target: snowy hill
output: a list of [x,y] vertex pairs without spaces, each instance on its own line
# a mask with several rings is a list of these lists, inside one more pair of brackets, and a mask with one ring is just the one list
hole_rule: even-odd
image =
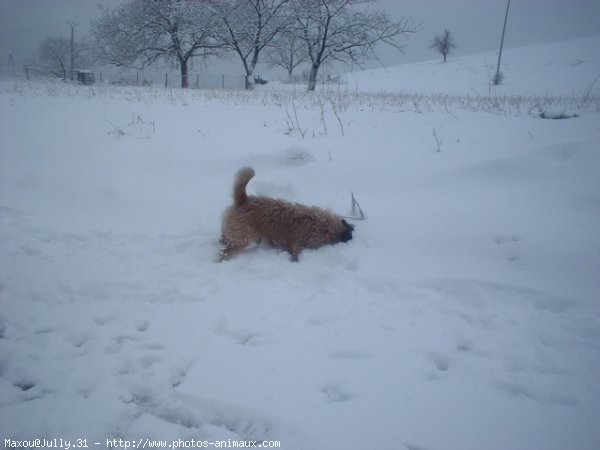
[[586,92],[591,88],[597,96],[600,92],[600,80],[594,82],[600,74],[600,36],[596,36],[556,43],[526,47],[504,49],[501,64],[501,71],[505,78],[500,86],[491,86],[490,82],[496,71],[498,55],[494,52],[458,57],[450,57],[446,63],[438,60],[345,74],[344,78],[349,88],[361,91],[415,92],[428,94],[432,93],[484,95],[492,94],[533,95],[540,94],[563,95],[580,94]]
[[[599,99],[584,94],[598,72],[597,39],[506,51],[506,84],[498,89],[523,95],[503,99],[489,94],[480,57],[459,58],[352,75],[343,90],[327,87],[314,96],[269,86],[252,92],[192,91],[1,81],[0,87],[0,435],[5,447],[31,447],[38,439],[90,448],[227,447],[242,443],[289,450],[482,450],[595,450],[600,442],[600,277]],[[348,243],[303,252],[297,264],[285,253],[258,246],[224,263],[216,263],[222,211],[230,204],[234,173],[246,164],[257,171],[247,191],[329,208],[349,216],[352,191],[366,214]],[[566,120],[546,120],[539,116],[545,106],[577,116]],[[366,94],[371,89],[395,89],[442,95]],[[539,92],[570,95],[563,99],[540,96]]]

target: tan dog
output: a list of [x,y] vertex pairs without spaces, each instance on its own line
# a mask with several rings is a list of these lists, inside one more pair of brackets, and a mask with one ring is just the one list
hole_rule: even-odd
[[245,187],[255,173],[251,167],[245,167],[240,170],[235,179],[233,194],[234,203],[225,212],[223,221],[221,242],[225,247],[220,254],[220,261],[230,258],[254,242],[259,243],[263,242],[273,247],[283,249],[290,253],[292,261],[298,261],[298,256],[304,248],[316,249],[324,245],[350,241],[354,227],[338,216],[326,210],[262,196],[247,196]]

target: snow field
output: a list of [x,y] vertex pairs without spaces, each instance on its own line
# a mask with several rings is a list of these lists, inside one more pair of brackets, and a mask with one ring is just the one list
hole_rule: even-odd
[[[348,100],[344,107],[334,91],[323,102],[275,87],[257,93],[212,93],[24,84],[0,83],[0,305],[0,437],[18,440],[40,437],[104,441],[111,439],[280,440],[284,449],[595,449],[600,437],[595,421],[600,411],[600,308],[598,302],[600,263],[600,198],[597,107],[575,109],[578,117],[567,120],[541,120],[534,103],[501,110],[429,103],[394,105],[376,96]],[[222,264],[216,264],[221,213],[229,203],[235,170],[251,164],[258,173],[248,186],[249,193],[270,195],[350,213],[350,191],[355,194],[368,219],[357,222],[353,241],[301,254],[299,264],[289,263],[289,255],[258,247]],[[432,130],[442,140],[438,151]]]

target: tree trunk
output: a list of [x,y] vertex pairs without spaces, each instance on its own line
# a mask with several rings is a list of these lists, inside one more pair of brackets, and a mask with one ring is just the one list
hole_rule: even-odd
[[180,59],[180,63],[181,81],[181,87],[184,88],[188,88],[189,86],[188,71],[188,67],[187,60],[185,59]]
[[254,74],[258,60],[259,52],[255,46],[251,61],[247,69],[246,89],[253,89],[255,84]]
[[248,65],[244,59],[244,66],[246,73],[245,83],[245,87],[248,91],[249,90],[253,89],[255,84],[254,74],[256,63],[253,59]]
[[308,91],[312,93],[315,89],[317,80],[317,76],[319,68],[319,64],[313,63],[311,67],[308,84]]
[[253,76],[254,67],[248,64],[247,59],[243,57],[242,56],[242,60],[245,72],[246,73],[245,78],[245,90],[249,90],[253,89],[254,85],[254,81]]
[[254,81],[253,76],[252,74],[247,74],[245,78],[245,88],[246,90],[250,90],[253,89],[254,85]]

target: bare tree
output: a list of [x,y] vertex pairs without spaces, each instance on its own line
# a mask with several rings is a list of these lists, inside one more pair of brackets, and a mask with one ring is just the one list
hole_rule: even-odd
[[291,21],[287,7],[290,0],[222,0],[213,2],[215,9],[220,14],[222,27],[218,37],[225,47],[238,55],[243,65],[246,76],[246,88],[253,86],[253,75],[261,52],[272,43],[279,33],[288,27]]
[[313,92],[316,86],[317,75],[321,65],[329,60],[336,60],[344,62],[351,62],[359,64],[366,59],[377,58],[375,50],[380,43],[391,45],[400,51],[404,50],[399,42],[399,38],[417,32],[417,27],[410,18],[402,18],[397,21],[392,20],[387,14],[374,8],[375,0],[297,0],[295,13],[298,36],[304,41],[311,66],[309,78],[308,90]]
[[76,68],[87,68],[92,62],[89,52],[89,48],[85,40],[77,41],[72,41],[68,38],[59,36],[55,37],[50,36],[41,40],[38,45],[37,54],[32,64],[44,73],[51,74],[64,79],[69,78],[69,72]]
[[61,37],[46,37],[38,44],[38,58],[37,62],[43,70],[53,74],[60,78],[67,79],[67,69],[70,56],[70,47],[68,39]]
[[102,8],[102,17],[92,23],[92,34],[97,39],[99,57],[105,62],[121,66],[130,66],[141,65],[142,68],[162,60],[168,62],[174,61],[178,64],[181,75],[181,86],[186,89],[189,85],[188,80],[188,64],[191,58],[199,56],[205,57],[215,54],[215,51],[223,45],[215,38],[217,17],[209,2],[200,0],[129,0],[112,10]]
[[293,76],[293,71],[301,64],[308,61],[308,57],[305,44],[293,30],[285,30],[274,40],[272,47],[268,53],[268,58],[271,66],[280,67],[286,70],[288,75],[288,79],[291,80]]
[[448,53],[449,54],[452,48],[456,48],[456,44],[450,30],[446,29],[442,35],[436,35],[433,42],[430,46],[435,51],[443,56],[443,62],[446,62]]

